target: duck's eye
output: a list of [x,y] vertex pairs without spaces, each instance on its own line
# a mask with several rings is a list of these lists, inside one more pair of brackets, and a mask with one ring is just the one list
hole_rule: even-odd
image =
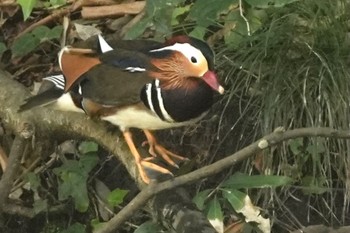
[[192,64],[193,63],[197,63],[197,59],[196,58],[192,56],[191,59]]

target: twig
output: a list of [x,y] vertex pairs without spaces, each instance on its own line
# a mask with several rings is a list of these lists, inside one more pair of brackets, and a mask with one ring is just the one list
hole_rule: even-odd
[[29,32],[30,32],[37,27],[43,25],[45,25],[54,20],[77,10],[82,7],[82,0],[80,0],[75,2],[69,7],[68,7],[54,11],[51,15],[49,15],[33,24],[28,27],[18,34],[15,39],[16,39]]
[[16,1],[14,0],[1,0],[0,3],[0,7],[10,6],[14,6],[18,5]]
[[[109,5],[115,5],[117,2],[114,0],[84,0],[83,2],[83,6],[94,6],[98,5],[102,6]],[[123,1],[118,1],[121,2]]]
[[251,36],[251,31],[249,22],[245,16],[244,15],[242,5],[242,0],[239,0],[239,3],[240,15],[246,23],[247,29],[247,35],[250,36]]
[[145,5],[145,1],[135,1],[137,2],[119,4],[117,5],[104,6],[88,7],[83,7],[81,12],[82,18],[89,19],[95,19],[109,17],[113,17],[125,15],[129,14],[134,15],[138,14],[144,9]]
[[350,139],[350,131],[343,131],[330,128],[301,128],[284,132],[278,131],[272,133],[262,138],[248,146],[233,154],[212,164],[199,169],[187,174],[168,181],[157,184],[151,184],[145,188],[127,205],[114,217],[95,232],[98,233],[107,233],[114,232],[121,224],[132,216],[136,211],[144,206],[147,201],[155,195],[163,191],[167,190],[205,178],[220,172],[224,169],[231,167],[237,163],[254,155],[259,152],[277,144],[281,143],[287,140],[302,137],[325,137],[343,139]]
[[38,212],[32,208],[25,207],[20,205],[18,205],[11,203],[6,203],[4,206],[4,212],[8,214],[14,215],[18,215],[29,218],[34,218],[34,217],[42,212],[59,213],[63,212],[67,209],[67,205],[65,204],[55,206],[48,208],[50,209],[45,209],[40,212]]
[[3,223],[3,219],[4,206],[5,206],[12,187],[13,182],[18,172],[20,166],[20,162],[26,147],[27,143],[27,139],[31,136],[31,131],[33,133],[29,124],[24,124],[24,128],[22,130],[15,138],[12,145],[8,160],[8,164],[7,168],[3,174],[0,181],[0,219],[1,223]]

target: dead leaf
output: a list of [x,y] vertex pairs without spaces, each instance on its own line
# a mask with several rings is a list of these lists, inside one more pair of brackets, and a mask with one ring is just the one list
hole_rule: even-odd
[[269,233],[271,232],[271,228],[270,221],[268,218],[263,218],[260,214],[260,208],[256,206],[254,206],[250,199],[248,195],[247,195],[244,200],[244,205],[241,210],[237,210],[238,213],[242,213],[245,217],[245,221],[248,222],[255,222],[258,224],[258,228],[264,233]]
[[86,25],[75,23],[74,23],[76,30],[77,33],[79,37],[83,40],[85,40],[95,35],[101,34],[101,31],[93,25]]

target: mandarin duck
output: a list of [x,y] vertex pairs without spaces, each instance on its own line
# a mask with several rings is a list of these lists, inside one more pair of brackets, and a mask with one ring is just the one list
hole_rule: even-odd
[[[47,84],[43,91],[36,96],[31,97],[21,106],[20,111],[27,110],[36,106],[48,104],[54,102],[60,110],[83,112],[92,117],[97,117],[119,127],[131,152],[135,159],[141,178],[146,184],[151,181],[145,170],[149,169],[166,174],[173,174],[168,170],[150,161],[159,154],[171,165],[177,167],[173,159],[182,160],[186,159],[170,151],[158,143],[151,131],[188,125],[199,120],[207,113],[213,102],[214,92],[222,94],[224,90],[220,84],[214,71],[214,53],[205,42],[188,36],[176,36],[162,43],[148,40],[123,40],[109,43],[98,35],[98,47],[93,49],[65,47],[60,51],[58,56],[59,64],[62,74],[44,78]],[[149,146],[149,153],[154,157],[142,158],[133,141],[129,128],[137,128],[143,130]]]

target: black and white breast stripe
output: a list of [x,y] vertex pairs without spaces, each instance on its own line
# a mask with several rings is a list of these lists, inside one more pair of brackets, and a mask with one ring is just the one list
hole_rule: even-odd
[[43,80],[46,80],[51,82],[54,83],[55,86],[59,89],[60,89],[64,90],[65,86],[65,79],[63,75],[61,74],[59,75],[55,75],[43,78]]
[[144,104],[161,119],[168,122],[174,122],[174,120],[169,114],[165,108],[161,90],[160,85],[160,81],[157,79],[150,83],[146,84],[141,93],[141,98]]

